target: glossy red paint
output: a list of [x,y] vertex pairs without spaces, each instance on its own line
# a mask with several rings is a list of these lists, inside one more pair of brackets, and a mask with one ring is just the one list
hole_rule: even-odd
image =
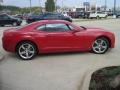
[[[21,28],[12,28],[5,31],[4,31],[2,40],[3,42],[3,48],[7,51],[11,52],[15,52],[17,44],[23,41],[30,41],[34,43],[37,46],[39,53],[45,53],[60,52],[77,51],[87,51],[91,50],[93,42],[98,38],[101,37],[106,37],[110,42],[110,48],[114,48],[115,41],[115,37],[114,34],[108,31],[102,30],[104,29],[94,28],[87,28],[85,29],[77,26],[69,22],[60,20],[43,20],[45,21],[41,21],[35,22],[33,23],[28,25]],[[40,25],[47,24],[49,23],[63,23],[69,25],[71,25],[74,29],[70,31],[66,32],[58,31],[60,32],[48,32],[37,30],[35,29]]]

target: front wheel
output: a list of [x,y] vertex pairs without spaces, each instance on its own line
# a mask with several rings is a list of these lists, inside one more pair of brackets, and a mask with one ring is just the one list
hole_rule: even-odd
[[29,60],[33,59],[36,55],[37,53],[37,49],[35,45],[33,43],[29,42],[22,42],[17,46],[16,50],[17,54],[21,59],[25,60]]
[[108,39],[104,38],[100,38],[96,39],[93,43],[92,47],[92,51],[97,54],[104,54],[109,48],[109,43]]

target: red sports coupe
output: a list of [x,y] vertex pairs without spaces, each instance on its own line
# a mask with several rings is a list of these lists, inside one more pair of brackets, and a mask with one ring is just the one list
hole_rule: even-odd
[[18,28],[12,28],[8,30],[4,31],[2,40],[3,42],[3,48],[7,51],[12,52],[16,52],[19,57],[24,60],[28,60],[32,59],[39,53],[47,53],[64,52],[85,51],[92,51],[97,54],[102,54],[106,52],[109,48],[114,48],[115,41],[115,37],[114,34],[108,31],[102,30],[104,29],[94,28],[89,28],[81,26],[77,26],[69,22],[61,20],[44,20],[42,21],[34,22],[34,23]]

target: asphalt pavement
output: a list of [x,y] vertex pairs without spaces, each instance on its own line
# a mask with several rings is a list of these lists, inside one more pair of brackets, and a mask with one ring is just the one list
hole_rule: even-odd
[[106,54],[100,55],[95,54],[88,52],[68,53],[56,54],[38,55],[34,60],[28,61],[21,61],[15,54],[4,51],[2,47],[2,42],[1,40],[3,31],[6,29],[11,28],[9,27],[0,27],[0,51],[4,56],[4,60],[0,61],[0,90],[88,90],[90,80],[92,72],[93,72],[98,69],[101,68],[108,66],[115,66],[120,65],[120,41],[119,43],[120,37],[120,19],[110,19],[108,20],[89,21],[79,22],[73,22],[76,24],[80,26],[97,27],[106,29],[115,33],[116,39],[116,44],[114,49],[110,49]]
[[3,60],[4,55],[0,54],[0,61]]

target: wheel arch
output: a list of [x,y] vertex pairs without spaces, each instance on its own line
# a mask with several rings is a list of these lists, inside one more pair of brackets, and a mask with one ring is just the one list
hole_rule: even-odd
[[17,43],[15,47],[15,53],[17,51],[18,45],[19,45],[23,42],[29,42],[35,45],[36,49],[37,49],[37,53],[39,53],[39,49],[37,44],[33,41],[31,40],[29,40],[25,39],[27,40],[22,40],[18,42]]
[[99,38],[106,38],[107,39],[109,43],[109,47],[111,47],[112,43],[110,38],[107,36],[101,35],[103,36],[97,36],[99,37],[95,38],[95,40]]

